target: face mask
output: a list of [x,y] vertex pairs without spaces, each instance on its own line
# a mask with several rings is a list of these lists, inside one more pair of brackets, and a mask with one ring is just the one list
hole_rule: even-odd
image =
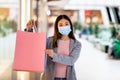
[[61,26],[63,27],[58,27],[58,31],[63,35],[68,35],[71,31],[71,30],[70,26]]

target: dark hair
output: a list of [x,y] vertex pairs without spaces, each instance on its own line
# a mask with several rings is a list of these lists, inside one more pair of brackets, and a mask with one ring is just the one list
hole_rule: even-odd
[[69,21],[71,29],[71,31],[68,36],[70,39],[76,40],[73,32],[73,27],[72,23],[70,19],[67,15],[59,15],[56,20],[55,22],[54,29],[53,43],[53,48],[54,48],[58,47],[57,42],[57,40],[61,38],[62,36],[63,35],[59,33],[58,30],[58,23],[61,19],[65,19]]

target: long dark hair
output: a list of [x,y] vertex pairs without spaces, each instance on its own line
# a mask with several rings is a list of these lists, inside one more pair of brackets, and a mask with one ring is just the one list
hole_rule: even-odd
[[68,36],[70,39],[76,40],[73,32],[73,27],[72,23],[70,19],[67,15],[59,15],[56,20],[55,22],[54,29],[53,43],[53,48],[54,48],[58,47],[57,42],[57,40],[61,38],[62,36],[63,35],[59,33],[58,28],[58,23],[61,19],[65,19],[69,21],[71,29],[71,31]]

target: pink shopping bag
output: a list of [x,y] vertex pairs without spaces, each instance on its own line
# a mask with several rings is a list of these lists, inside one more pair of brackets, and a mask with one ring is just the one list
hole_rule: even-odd
[[45,56],[45,51],[44,51],[46,48],[46,33],[38,33],[26,32],[18,30],[16,34],[16,40],[15,53],[14,57],[13,70],[19,71],[23,71],[38,72],[44,72],[45,68],[46,61],[45,58],[46,54]]

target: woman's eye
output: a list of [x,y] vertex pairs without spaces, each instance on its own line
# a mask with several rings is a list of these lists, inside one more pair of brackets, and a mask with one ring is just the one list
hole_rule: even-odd
[[68,24],[64,24],[67,26],[68,26]]
[[61,22],[59,25],[60,27],[63,26]]
[[61,27],[63,25],[58,25]]

